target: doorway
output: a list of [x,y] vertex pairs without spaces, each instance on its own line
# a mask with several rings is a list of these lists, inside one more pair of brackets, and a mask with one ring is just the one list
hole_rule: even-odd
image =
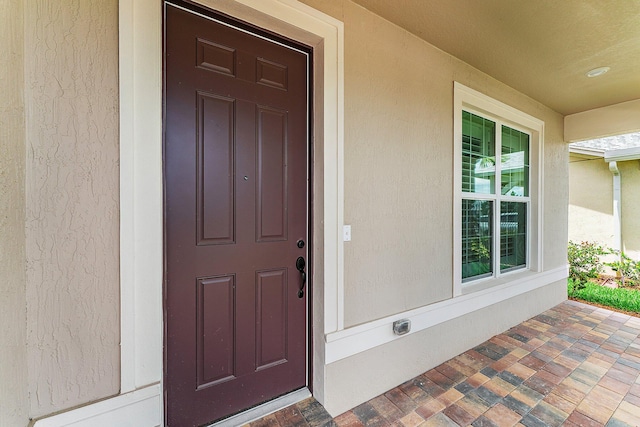
[[247,27],[182,3],[165,3],[165,129],[164,152],[165,224],[165,400],[167,425],[199,425],[221,419],[307,385],[308,337],[309,191],[309,74],[310,52],[261,33],[248,31]]

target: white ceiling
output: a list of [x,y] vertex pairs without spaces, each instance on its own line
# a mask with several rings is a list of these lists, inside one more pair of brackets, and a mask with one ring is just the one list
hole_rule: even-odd
[[[640,99],[640,0],[352,0],[355,2],[469,64],[565,115],[636,99]],[[612,67],[609,72],[599,77],[587,78],[585,72],[601,66]]]

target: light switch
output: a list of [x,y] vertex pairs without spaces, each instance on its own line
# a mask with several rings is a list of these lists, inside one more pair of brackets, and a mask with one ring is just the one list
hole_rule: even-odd
[[344,225],[343,228],[343,240],[346,241],[344,242],[351,241],[351,226],[349,225]]

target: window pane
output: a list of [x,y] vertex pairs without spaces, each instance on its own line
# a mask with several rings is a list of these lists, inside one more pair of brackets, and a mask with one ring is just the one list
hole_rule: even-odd
[[462,199],[462,277],[464,282],[467,279],[492,275],[492,245],[493,201],[470,200]]
[[494,194],[495,190],[495,122],[473,114],[463,111],[462,118],[462,191],[471,193]]
[[529,196],[529,135],[514,129],[502,125],[501,177],[501,194],[512,196]]
[[500,206],[501,212],[500,228],[501,233],[500,244],[500,271],[503,272],[513,269],[526,267],[527,249],[527,203],[511,202],[501,202]]

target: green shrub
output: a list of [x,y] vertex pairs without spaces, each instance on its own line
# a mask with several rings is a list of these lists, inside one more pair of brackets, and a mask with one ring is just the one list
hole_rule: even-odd
[[623,286],[627,281],[636,282],[640,281],[640,262],[634,260],[629,257],[624,253],[620,253],[620,259],[616,261],[610,263],[606,263],[606,265],[610,266],[613,270],[619,273],[622,277]]
[[576,294],[579,289],[584,289],[586,282],[582,283],[571,278],[567,278],[567,286],[568,296],[571,297],[575,297]]
[[580,288],[590,279],[598,277],[598,274],[604,272],[604,265],[600,259],[600,255],[605,255],[611,253],[611,251],[593,242],[586,242],[577,243],[570,241],[568,247],[569,276],[573,281],[575,287]]

